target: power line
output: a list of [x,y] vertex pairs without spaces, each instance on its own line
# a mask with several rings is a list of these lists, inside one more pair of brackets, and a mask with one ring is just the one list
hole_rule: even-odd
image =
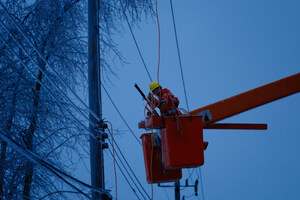
[[[123,171],[118,162],[117,160],[116,163],[119,169],[123,175],[125,179],[134,193],[139,200],[140,200],[140,198],[137,194],[135,190],[131,184],[130,183],[128,179],[125,175]],[[112,153],[110,149],[109,150],[112,156]],[[125,170],[127,169],[125,168],[124,168]]]
[[202,174],[201,167],[199,167],[200,179],[201,185],[202,199],[204,200],[204,192],[202,178]]
[[[26,50],[23,47],[15,38],[8,30],[4,23],[1,20],[2,25],[5,27],[8,32],[19,46],[34,63],[37,64],[30,56]],[[5,42],[4,38],[1,37],[1,38],[6,44],[9,48],[18,58],[27,69],[34,75],[34,74],[21,59],[13,49]],[[132,131],[122,115],[118,109],[108,93],[107,94],[118,112],[123,120],[124,120],[125,124],[128,126],[129,130],[133,133],[133,131]],[[37,77],[35,77],[39,82],[42,85],[46,88],[48,93],[51,94],[60,105],[65,108],[65,107],[61,105],[55,97],[46,86],[37,79]],[[90,119],[87,117],[81,112],[82,115],[85,116],[86,119]],[[95,125],[96,124],[92,124],[94,123],[90,121],[90,122],[94,127]],[[87,130],[88,130],[84,125],[82,126]],[[134,135],[138,142],[139,142],[135,135]],[[71,102],[73,102],[70,99],[68,100]],[[61,90],[59,91],[64,94]],[[74,105],[73,103],[74,107],[78,108]],[[104,88],[106,92],[107,92],[105,88]],[[52,82],[51,82],[52,84],[54,83]],[[68,109],[67,111],[69,111],[71,113]],[[76,117],[74,116],[73,116],[74,118]]]
[[[128,179],[125,175],[125,174],[122,169],[122,168],[119,164],[117,160],[116,159],[116,163],[119,169],[127,182],[134,193],[138,199],[140,199],[132,185],[131,185],[129,180]],[[127,173],[127,174],[132,181],[133,183],[137,188],[139,191],[139,189],[136,185],[128,171],[125,167],[124,164],[119,157],[117,153],[116,152],[117,157],[121,160],[119,160],[121,163],[123,167]],[[113,155],[110,149],[109,150],[109,151],[111,155],[112,157]],[[141,192],[140,192],[144,198],[145,200],[145,198]]]
[[180,53],[178,40],[176,28],[174,13],[173,8],[172,0],[170,0],[171,9],[173,22],[175,36],[176,40],[177,50],[179,62],[180,65],[181,75],[182,80],[184,89],[185,98],[188,112],[189,112],[189,106],[187,96],[185,84],[184,78],[182,65]]
[[[136,180],[140,186],[143,190],[146,195],[147,195],[149,199],[151,199],[150,197],[142,185],[137,177],[129,164],[126,159],[124,155],[119,147],[119,146],[115,140],[114,138],[114,143],[115,143],[117,148],[125,162],[127,166],[130,170]],[[121,158],[117,155],[120,160],[121,161],[123,166],[127,172],[129,176],[130,176],[129,172],[126,170],[125,166],[121,160]],[[108,130],[111,135],[111,132],[109,130],[108,128]],[[142,192],[139,189],[140,193]],[[138,188],[137,184],[136,187]],[[133,182],[135,181],[133,180],[132,180]],[[111,143],[110,140],[109,142]],[[144,195],[143,197],[145,198]]]
[[[15,22],[11,17],[1,2],[0,3],[2,7],[5,11],[8,16],[9,16],[23,36],[31,45],[45,63],[47,65],[54,71],[56,75],[61,81],[63,83],[69,88],[72,92],[81,102],[96,119],[99,119],[97,115],[87,107],[87,106],[77,95],[68,85],[49,64],[48,62],[40,53],[34,46],[32,43],[23,32],[21,29]],[[36,62],[23,47],[13,36],[8,30],[4,23],[1,21],[2,24],[13,38],[14,38],[15,42],[19,45],[29,58],[38,66],[39,66]],[[116,109],[119,114],[131,132],[139,143],[141,144],[141,143],[134,134],[133,132],[116,106],[107,92],[105,88],[104,88],[106,92]],[[132,35],[134,38],[137,47],[143,62],[146,70],[151,81],[152,81],[151,77],[146,66],[134,36],[127,17],[126,15],[126,19],[131,31]],[[9,47],[12,52],[17,56],[24,66],[26,66],[28,70],[30,71],[30,70],[26,65],[14,51]],[[73,101],[68,98],[59,88],[57,88],[61,93],[65,95],[75,108],[79,109],[73,102]],[[82,115],[89,120],[89,121],[95,128],[95,124],[91,121],[89,119],[81,110],[79,110]],[[88,130],[80,121],[78,121],[84,128]],[[47,76],[49,81],[53,84],[53,81]],[[52,93],[51,93],[48,88],[47,92],[53,96],[54,97]],[[46,88],[39,80],[35,77],[39,82],[42,85]],[[62,106],[58,101],[56,98],[57,103],[61,106]],[[78,119],[76,117],[72,115],[74,119]],[[5,43],[5,41],[1,36],[1,38]],[[70,110],[66,110],[70,113],[71,114]],[[47,74],[43,71],[45,75]],[[135,175],[134,175],[137,180],[138,180]],[[34,75],[34,73],[30,72]],[[126,160],[125,160],[127,164],[128,164]],[[39,68],[42,70],[44,69]],[[139,183],[141,186],[140,182]],[[145,192],[144,188],[143,189]]]
[[73,177],[58,169],[49,163],[45,161],[31,151],[23,147],[11,138],[7,136],[8,134],[2,130],[0,130],[1,134],[0,135],[1,140],[2,140],[11,145],[13,149],[24,156],[32,162],[33,162],[40,165],[53,173],[60,178],[65,182],[89,198],[89,197],[80,190],[75,186],[73,185],[64,178],[61,176],[64,176],[81,185],[94,191],[101,193],[106,193],[110,192],[107,190],[96,188]]
[[[56,101],[59,105],[67,110],[71,115],[71,112],[66,108],[64,107],[66,106],[61,105],[54,95],[51,93],[47,86],[46,86],[40,81],[38,79],[31,70],[21,59],[13,49],[9,46],[8,45],[5,41],[3,37],[2,39],[2,36],[0,36],[1,38],[12,52],[16,55],[21,62],[32,74],[37,80],[46,90]],[[87,131],[89,131],[84,125],[83,126]],[[125,160],[128,166],[129,166],[128,162]],[[143,187],[143,189],[145,193],[145,189]],[[137,180],[138,180],[136,176],[134,175]],[[15,41],[19,44],[17,45],[20,45],[17,41]],[[76,118],[74,115],[73,117],[76,119]],[[16,39],[13,37],[12,35],[13,39]],[[117,148],[121,151],[119,148],[119,147]],[[132,174],[133,172],[131,168]],[[123,158],[125,159],[124,155]],[[25,51],[23,48],[22,49]],[[87,116],[86,118],[88,119]],[[124,117],[123,119],[125,120]],[[93,124],[92,121],[91,123]],[[140,182],[139,183],[141,186]],[[20,47],[22,47],[21,45]],[[27,56],[29,56],[28,54]]]
[[[174,30],[174,34],[175,34],[177,50],[179,62],[180,66],[182,82],[183,82],[184,91],[187,107],[188,113],[189,111],[189,106],[187,96],[185,83],[184,79],[183,70],[181,59],[179,46],[177,33],[175,20],[174,13],[173,5],[172,0],[170,0],[170,4],[171,8],[172,18]],[[201,171],[201,167],[199,168],[200,174],[201,188],[203,200],[204,200],[204,195],[203,184]]]
[[105,92],[113,105],[116,110],[123,121],[134,137],[139,144],[142,145],[140,141],[136,136],[132,130],[129,126],[125,119],[120,112],[116,105],[107,91],[103,84],[102,85],[102,86]]
[[141,52],[138,44],[132,29],[127,16],[126,13],[125,9],[121,1],[122,0],[120,0],[120,4],[122,8],[123,12],[124,15],[129,28],[131,34],[134,41],[136,47],[138,51],[140,57],[143,63],[144,67],[151,82],[152,82],[152,79],[147,67]]
[[[32,70],[25,64],[14,50],[9,46],[1,35],[0,36],[0,37],[4,42],[8,48],[10,50],[17,56],[19,60],[28,70],[34,77],[46,90],[56,101],[59,105],[68,111],[74,118],[75,119],[77,119],[65,106],[61,105],[61,104],[57,99],[50,91],[47,86],[42,83],[34,74]],[[129,167],[131,171],[141,187],[142,187],[141,183],[139,181],[136,176],[133,172],[133,171],[130,167],[127,161],[121,151],[118,145],[118,149],[122,155],[122,156],[126,163]],[[79,120],[78,122],[88,131],[89,131]],[[144,188],[143,187],[144,192],[149,196],[146,192]],[[130,176],[129,172],[126,170],[129,175]],[[134,181],[131,176],[132,181],[134,182]],[[137,188],[139,187],[136,184]],[[123,166],[125,167],[124,163]],[[141,190],[140,193],[142,194]],[[116,144],[117,146],[117,143]],[[125,178],[126,180],[126,177]]]

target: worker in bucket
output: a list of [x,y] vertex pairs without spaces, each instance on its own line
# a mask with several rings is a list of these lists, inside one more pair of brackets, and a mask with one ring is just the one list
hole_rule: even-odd
[[165,88],[163,89],[160,84],[156,81],[154,81],[149,84],[149,86],[151,91],[148,95],[148,99],[154,106],[159,108],[162,116],[175,116],[182,115],[182,114],[178,108],[179,102],[178,98],[174,96],[172,92],[169,89]]

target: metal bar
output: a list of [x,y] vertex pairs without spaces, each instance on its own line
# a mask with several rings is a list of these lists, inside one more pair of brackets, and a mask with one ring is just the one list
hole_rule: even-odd
[[239,123],[217,123],[213,124],[210,124],[203,126],[203,129],[236,129],[253,130],[267,130],[267,124],[257,124]]
[[198,113],[205,110],[209,110],[212,116],[210,120],[203,122],[204,125],[210,124],[235,115],[254,108],[279,99],[296,93],[300,91],[300,73],[298,73],[293,75],[279,80],[265,85],[245,92],[223,100],[189,112],[192,115],[198,115]]

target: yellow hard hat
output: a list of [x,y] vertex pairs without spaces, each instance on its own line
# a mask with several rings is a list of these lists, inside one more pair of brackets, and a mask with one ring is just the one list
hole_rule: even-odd
[[160,84],[156,81],[154,81],[150,83],[149,86],[151,91],[155,90],[156,88],[160,87]]

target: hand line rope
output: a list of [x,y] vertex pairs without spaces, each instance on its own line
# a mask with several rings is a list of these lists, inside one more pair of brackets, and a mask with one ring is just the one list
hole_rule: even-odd
[[157,20],[158,32],[158,62],[157,77],[157,81],[159,84],[159,78],[160,62],[160,27],[159,23],[158,8],[158,0],[156,0],[156,16]]

